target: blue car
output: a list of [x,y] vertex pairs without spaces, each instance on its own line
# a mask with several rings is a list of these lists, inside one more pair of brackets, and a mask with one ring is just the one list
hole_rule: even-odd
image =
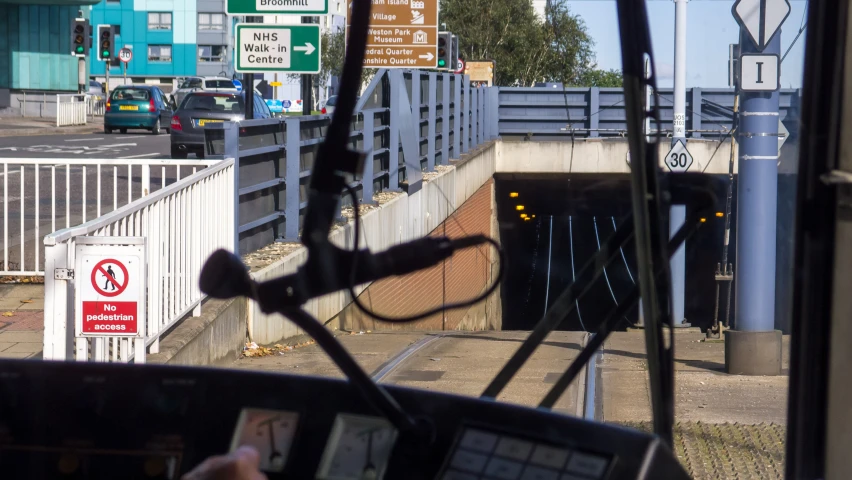
[[118,86],[108,98],[104,118],[104,133],[109,134],[116,129],[125,134],[128,129],[145,129],[156,135],[161,133],[163,129],[168,131],[173,110],[173,105],[166,98],[164,93],[157,86],[142,85]]

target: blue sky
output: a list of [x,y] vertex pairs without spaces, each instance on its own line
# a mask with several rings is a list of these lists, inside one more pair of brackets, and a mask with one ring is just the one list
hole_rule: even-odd
[[[687,87],[727,87],[727,73],[728,45],[737,41],[739,28],[731,13],[733,1],[715,0],[690,0],[687,6],[688,16],[687,45]],[[567,0],[570,10],[585,21],[589,33],[595,41],[596,59],[600,68],[621,70],[620,43],[618,33],[615,0]],[[674,36],[674,3],[670,0],[652,0],[647,3],[659,87],[670,87],[673,82]],[[804,32],[782,64],[781,73],[781,86],[797,88],[802,85],[802,72],[805,38],[808,32]],[[786,52],[799,30],[807,4],[804,0],[790,0],[792,11],[782,27],[781,40],[781,53]]]

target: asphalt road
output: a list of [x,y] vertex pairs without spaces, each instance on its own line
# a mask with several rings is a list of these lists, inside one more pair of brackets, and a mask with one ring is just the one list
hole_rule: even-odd
[[106,134],[102,132],[86,134],[9,137],[0,137],[0,158],[96,158],[101,159],[170,158],[169,134],[153,135],[145,131],[130,131],[126,134]]
[[[126,134],[106,134],[100,133],[67,135],[0,137],[0,158],[31,158],[84,160],[91,159],[127,160],[130,169],[122,163],[118,166],[82,166],[44,165],[39,168],[37,192],[35,166],[26,165],[22,178],[21,165],[7,160],[5,169],[0,165],[0,269],[20,270],[31,271],[43,268],[44,257],[42,243],[45,235],[68,226],[75,226],[121,207],[142,196],[142,166],[137,163],[153,160],[170,158],[169,134],[153,135],[147,132],[130,132]],[[152,192],[177,180],[178,168],[155,166],[150,169],[150,184]],[[184,178],[192,173],[192,167],[180,167],[180,177]],[[40,211],[36,221],[36,201]],[[36,267],[36,250],[39,257]]]

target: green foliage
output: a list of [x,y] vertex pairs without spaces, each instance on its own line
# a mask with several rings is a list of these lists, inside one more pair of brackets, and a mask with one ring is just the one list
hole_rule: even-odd
[[460,37],[460,55],[468,61],[495,60],[495,84],[506,86],[531,86],[538,82],[561,82],[566,86],[601,86],[620,85],[620,73],[616,71],[601,71],[596,68],[593,56],[594,42],[588,34],[583,20],[578,16],[572,14],[564,0],[552,0],[546,8],[544,21],[537,17],[530,1],[526,0],[441,0],[441,21],[447,25],[447,29]]
[[[321,69],[319,74],[313,76],[313,82],[315,86],[322,87],[328,86],[333,76],[341,77],[343,68],[345,55],[346,41],[344,30],[337,32],[327,32],[323,33],[321,41]],[[362,71],[362,82],[369,82],[377,70],[364,68]],[[295,79],[299,79],[301,75],[290,75]]]

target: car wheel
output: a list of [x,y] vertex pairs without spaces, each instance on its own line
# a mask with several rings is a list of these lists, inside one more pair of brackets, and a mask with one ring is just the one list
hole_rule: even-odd
[[161,126],[160,119],[158,118],[155,123],[152,129],[151,128],[151,133],[154,135],[159,135],[161,132]]
[[119,130],[121,134],[125,134],[127,133],[127,129],[126,128],[123,128],[119,129]]
[[104,129],[104,133],[107,134],[111,134],[113,130],[114,129],[105,126]]
[[178,147],[172,146],[171,149],[171,157],[174,159],[186,159],[188,155],[186,151],[182,151],[177,148]]

